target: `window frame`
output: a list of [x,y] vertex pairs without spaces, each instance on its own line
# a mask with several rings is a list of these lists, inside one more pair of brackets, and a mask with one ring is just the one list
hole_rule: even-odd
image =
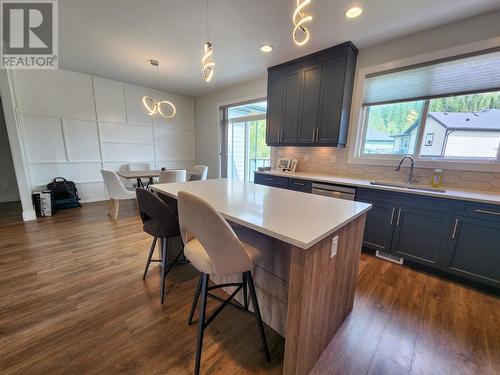
[[[411,57],[378,65],[361,68],[357,71],[355,83],[350,125],[351,129],[348,142],[348,164],[359,164],[381,166],[393,166],[400,160],[403,155],[395,154],[364,154],[365,141],[368,121],[366,108],[363,104],[364,89],[366,76],[396,69],[410,68],[414,65],[461,55],[465,53],[480,53],[485,50],[500,46],[500,38],[492,38],[478,42]],[[415,166],[421,168],[437,168],[453,170],[472,171],[500,172],[500,147],[496,159],[472,159],[421,157],[420,152],[424,135],[425,121],[420,127],[414,154]],[[422,115],[423,120],[427,118],[429,98],[427,99]]]

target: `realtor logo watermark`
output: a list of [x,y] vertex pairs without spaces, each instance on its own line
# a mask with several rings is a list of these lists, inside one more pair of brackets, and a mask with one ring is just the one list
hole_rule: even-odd
[[1,0],[0,4],[2,25],[1,32],[1,68],[32,69],[58,69],[58,15],[57,0],[41,0],[37,1],[29,0]]

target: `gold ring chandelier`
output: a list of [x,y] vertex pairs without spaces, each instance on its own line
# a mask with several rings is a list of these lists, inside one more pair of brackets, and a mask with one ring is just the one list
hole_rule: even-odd
[[[147,95],[142,98],[142,102],[147,111],[149,116],[152,116],[157,113],[163,117],[168,118],[173,118],[176,113],[176,108],[173,103],[167,100],[156,100]],[[159,61],[155,60],[150,60],[150,63],[153,68],[154,75],[156,76],[157,81],[159,81]],[[162,105],[170,108],[169,112],[165,113]]]
[[[166,118],[173,118],[176,113],[176,109],[173,103],[169,101],[165,100],[157,101],[152,98],[148,96],[144,96],[142,99],[143,104],[147,111],[149,116],[151,116],[157,113]],[[170,107],[170,114],[165,114],[162,109],[162,105],[166,105]]]
[[212,47],[211,43],[207,41],[204,45],[204,55],[202,59],[202,64],[203,68],[202,69],[204,78],[206,82],[210,81],[214,73],[215,62],[213,60],[213,54]]
[[[294,12],[292,19],[294,24],[293,35],[292,33],[293,40],[295,44],[301,46],[307,43],[310,37],[309,31],[304,25],[304,23],[312,21],[312,16],[309,16],[303,13],[303,8],[311,3],[311,0],[297,0],[297,7]],[[301,40],[297,35],[300,30],[303,37]]]

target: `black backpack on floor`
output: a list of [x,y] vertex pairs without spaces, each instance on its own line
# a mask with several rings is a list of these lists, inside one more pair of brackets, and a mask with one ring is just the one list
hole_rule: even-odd
[[47,185],[47,189],[51,190],[54,195],[55,205],[56,209],[74,208],[80,206],[78,192],[75,183],[72,181],[68,181],[64,178],[60,177],[55,177],[52,182]]

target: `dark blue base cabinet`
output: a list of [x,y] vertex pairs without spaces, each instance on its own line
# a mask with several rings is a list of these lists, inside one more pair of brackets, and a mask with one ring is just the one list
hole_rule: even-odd
[[358,189],[356,200],[373,204],[373,208],[368,212],[363,245],[367,248],[384,252],[442,271],[495,287],[500,289],[500,206],[474,203],[365,189]]

